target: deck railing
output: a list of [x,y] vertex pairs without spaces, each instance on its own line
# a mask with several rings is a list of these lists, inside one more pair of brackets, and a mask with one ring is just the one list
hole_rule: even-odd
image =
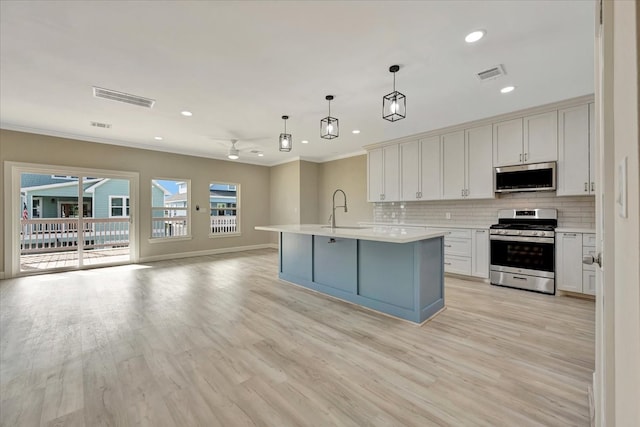
[[[78,249],[78,220],[66,218],[48,218],[46,219],[35,219],[21,220],[20,246],[22,254],[58,252]],[[127,247],[129,243],[129,218],[83,218],[84,229],[82,234],[84,238],[84,249],[93,249]],[[152,237],[171,237],[186,236],[188,231],[186,217],[174,217],[170,218],[153,218]],[[211,234],[229,234],[238,232],[237,216],[211,216],[210,221]]]
[[[78,245],[78,220],[63,218],[49,218],[45,219],[37,219],[21,220],[21,233],[20,238],[21,254],[56,252],[71,250],[76,250]],[[84,228],[83,226],[84,249],[94,249],[124,247],[129,246],[129,218],[83,218]]]
[[237,225],[236,216],[211,216],[211,233],[214,234],[237,233]]

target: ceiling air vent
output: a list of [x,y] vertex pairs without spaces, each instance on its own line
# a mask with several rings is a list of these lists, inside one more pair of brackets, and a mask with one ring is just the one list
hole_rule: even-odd
[[504,75],[506,75],[506,73],[503,66],[499,65],[477,73],[477,76],[479,80],[484,81],[494,79]]
[[152,108],[155,102],[155,100],[139,96],[116,91],[97,87],[93,86],[93,91],[94,97],[106,99],[130,104],[144,107],[148,108]]
[[98,122],[90,121],[91,126],[101,128],[109,129],[113,126],[111,124]]

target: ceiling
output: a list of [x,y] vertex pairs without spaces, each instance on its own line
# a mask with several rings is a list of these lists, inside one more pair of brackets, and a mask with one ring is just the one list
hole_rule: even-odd
[[[316,2],[264,1],[61,2],[0,1],[0,127],[112,144],[226,159],[230,139],[237,138],[241,162],[271,165],[299,158],[314,161],[324,161],[362,152],[362,146],[594,92],[593,52],[595,3],[591,1],[320,1]],[[382,96],[392,91],[393,76],[387,69],[394,64],[402,66],[396,76],[398,90],[407,96],[407,118],[393,123],[381,119]],[[152,109],[92,97],[92,85],[157,100]],[[340,120],[340,137],[329,141],[320,138],[320,119],[327,115],[326,94],[335,95],[330,112]],[[278,152],[277,142],[285,114],[290,116],[286,129],[293,134],[294,149],[289,153]],[[508,74],[496,80],[481,82],[474,74],[502,63]],[[464,43],[465,34],[477,29],[486,30],[486,37],[474,44]],[[89,126],[92,121],[112,124],[110,130]],[[516,91],[501,95],[499,88],[515,84]],[[180,115],[183,110],[194,112],[192,118]],[[264,152],[262,158],[250,150]]]

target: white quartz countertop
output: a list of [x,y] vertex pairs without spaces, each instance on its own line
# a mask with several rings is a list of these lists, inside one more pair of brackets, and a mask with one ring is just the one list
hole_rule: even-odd
[[392,226],[385,225],[384,227],[372,226],[364,228],[329,228],[325,225],[313,224],[289,224],[287,225],[278,225],[256,226],[256,230],[281,232],[322,236],[365,240],[396,243],[407,243],[444,236],[445,232],[421,229],[412,227]]
[[440,228],[450,228],[473,229],[489,229],[492,224],[470,224],[450,223],[446,224],[440,223],[439,224],[433,223],[413,223],[399,224],[379,222],[359,222],[360,225],[367,226],[392,227],[417,227]]
[[571,233],[594,233],[595,235],[595,229],[583,228],[564,228],[560,227],[555,229],[556,232]]

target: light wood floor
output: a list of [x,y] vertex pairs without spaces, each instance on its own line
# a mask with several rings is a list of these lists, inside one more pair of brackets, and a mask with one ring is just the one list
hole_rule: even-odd
[[450,278],[446,280],[446,310],[432,321],[420,327],[317,294],[277,280],[277,254],[273,249],[241,253],[32,277],[0,281],[1,330],[0,417],[1,426],[197,426],[527,426],[589,426],[587,392],[594,367],[594,302],[566,297],[554,297]]

